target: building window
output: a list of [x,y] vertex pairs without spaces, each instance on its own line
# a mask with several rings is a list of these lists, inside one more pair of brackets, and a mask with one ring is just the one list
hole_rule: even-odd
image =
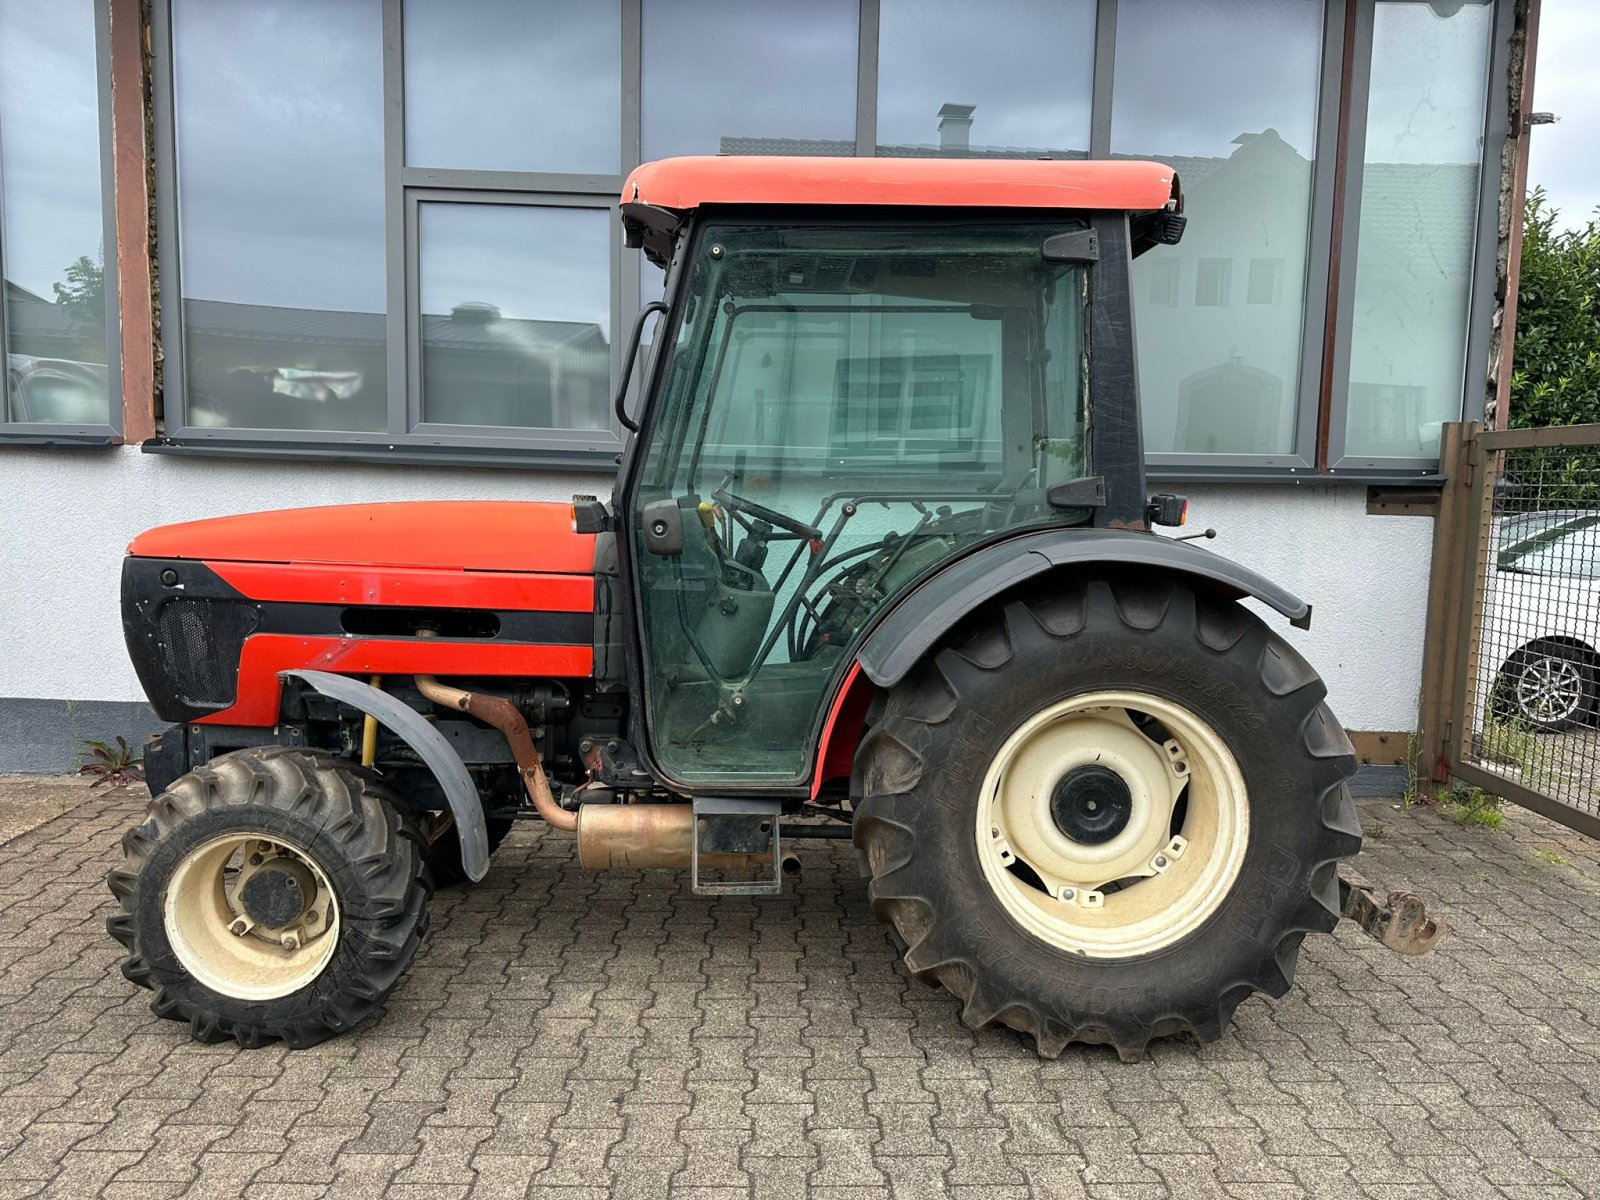
[[0,0],[0,276],[0,338],[6,360],[6,390],[0,401],[0,436],[108,440],[120,424],[115,385],[116,306],[114,265],[107,271],[107,247],[112,245],[105,178],[107,156],[102,131],[105,99],[100,49],[105,30],[105,11],[95,0],[59,0],[48,5]]
[[1148,299],[1150,304],[1173,306],[1178,303],[1181,274],[1181,259],[1169,257],[1152,264],[1146,273],[1149,283]]
[[644,0],[642,37],[643,159],[691,154],[854,155],[856,147],[856,94],[860,16],[857,0],[810,0],[802,7],[749,3],[745,0]]
[[587,0],[579,5],[562,0],[404,0],[405,151],[407,164],[423,167],[508,171],[617,173],[621,168],[621,0]]
[[1093,0],[1073,0],[1047,5],[1028,0],[881,0],[877,76],[877,153],[884,156],[1086,157],[1089,147],[1096,5]]
[[596,431],[608,428],[610,311],[610,212],[599,209],[424,201],[417,206],[422,416],[427,423],[473,427],[494,426]]
[[[1317,403],[1314,389],[1301,398],[1306,294],[1325,7],[1311,0],[1202,0],[1182,5],[1165,0],[1118,0],[1110,150],[1116,156],[1154,157],[1178,169],[1190,219],[1180,252],[1199,259],[1193,306],[1163,306],[1151,275],[1168,250],[1158,248],[1136,261],[1141,386],[1146,449],[1155,454],[1309,456],[1314,447],[1301,444],[1301,406]],[[1283,258],[1283,303],[1269,310],[1253,305],[1231,305],[1232,263],[1269,256]],[[1213,426],[1197,436],[1181,410],[1199,378],[1213,400],[1231,385],[1241,389],[1232,410],[1261,414],[1259,425],[1240,421],[1235,441]],[[1263,411],[1263,397],[1270,397],[1277,411]]]
[[1441,422],[1460,419],[1463,405],[1493,8],[1490,4],[1438,5],[1401,0],[1384,0],[1376,5],[1362,172],[1344,452],[1347,458],[1437,458]]
[[1280,258],[1251,258],[1249,268],[1246,302],[1252,305],[1281,305],[1284,260]]
[[1198,264],[1196,283],[1195,302],[1196,307],[1228,307],[1231,302],[1232,260],[1225,258],[1201,258]]
[[176,141],[184,424],[202,429],[241,428],[294,431],[382,431],[387,427],[386,295],[382,19],[380,0],[309,6],[290,0],[174,0],[172,19]]

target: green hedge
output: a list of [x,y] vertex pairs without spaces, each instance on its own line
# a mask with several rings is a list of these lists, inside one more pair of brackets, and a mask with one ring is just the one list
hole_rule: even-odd
[[1528,427],[1600,422],[1600,208],[1582,228],[1566,231],[1557,229],[1558,212],[1549,206],[1543,189],[1536,189],[1527,202],[1510,407],[1511,426]]

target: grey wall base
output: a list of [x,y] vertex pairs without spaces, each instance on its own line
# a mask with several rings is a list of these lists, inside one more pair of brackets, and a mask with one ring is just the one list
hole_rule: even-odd
[[75,772],[80,764],[84,740],[112,741],[120,734],[133,747],[140,748],[148,735],[167,727],[145,702],[75,701],[0,697],[0,773],[66,774]]
[[1352,795],[1358,797],[1389,797],[1397,800],[1405,795],[1409,782],[1409,774],[1403,766],[1360,766],[1348,784]]

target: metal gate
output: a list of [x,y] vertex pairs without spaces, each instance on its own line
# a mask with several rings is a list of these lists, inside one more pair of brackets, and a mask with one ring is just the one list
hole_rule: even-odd
[[1428,641],[1425,651],[1420,752],[1440,782],[1449,777],[1514,802],[1591,836],[1600,837],[1600,425],[1500,430],[1471,423],[1447,426],[1443,448],[1446,479],[1436,527]]

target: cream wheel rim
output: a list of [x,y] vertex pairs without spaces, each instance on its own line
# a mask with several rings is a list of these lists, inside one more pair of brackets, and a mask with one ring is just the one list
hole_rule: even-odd
[[[184,969],[208,989],[231,998],[255,1001],[277,999],[299,990],[318,978],[331,960],[338,943],[340,920],[337,902],[323,869],[306,850],[280,838],[251,832],[216,838],[190,851],[177,866],[168,885],[164,902],[164,925],[170,945]],[[258,896],[276,900],[277,910],[266,912]]]
[[1154,952],[1186,938],[1217,910],[1241,874],[1249,833],[1249,805],[1244,779],[1231,752],[1207,722],[1173,701],[1145,693],[1103,690],[1059,701],[1036,713],[1007,739],[991,764],[980,791],[975,832],[984,878],[1010,915],[1030,933],[1056,947],[1091,958],[1126,958]]

